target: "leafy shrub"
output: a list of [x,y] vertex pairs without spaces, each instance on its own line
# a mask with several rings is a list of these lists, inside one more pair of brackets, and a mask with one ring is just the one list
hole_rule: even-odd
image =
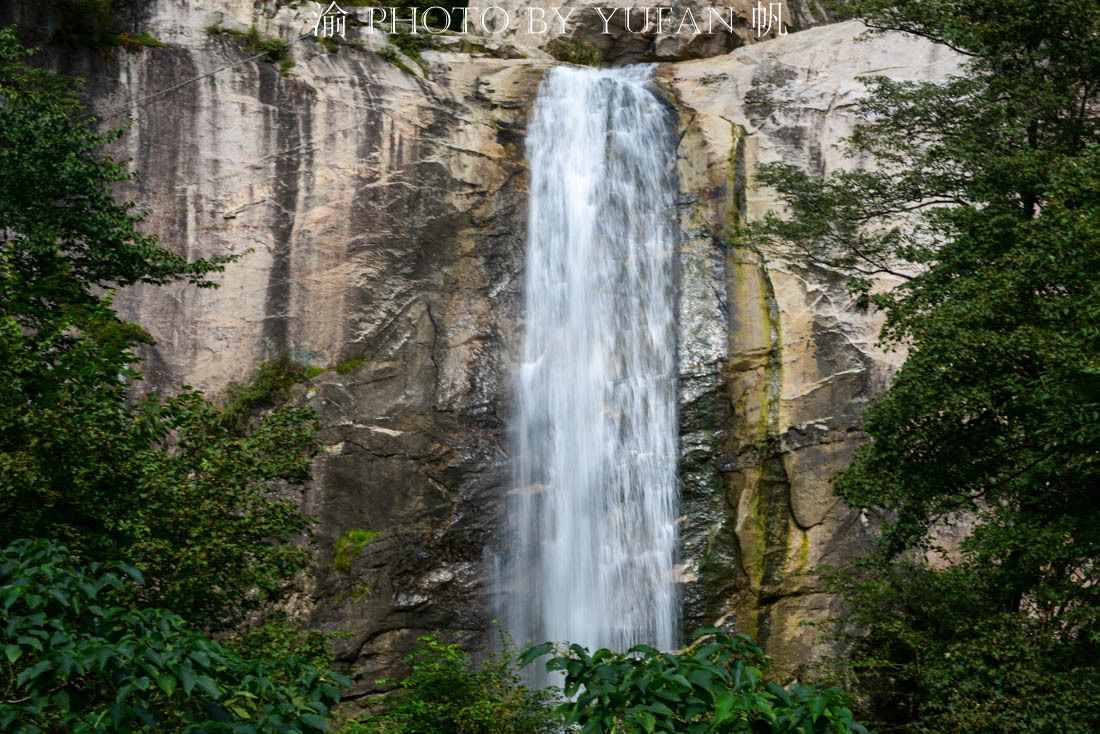
[[241,383],[234,383],[227,387],[223,409],[223,414],[226,424],[237,431],[244,430],[257,411],[275,407],[289,397],[291,388],[316,376],[322,370],[300,364],[284,357],[263,363],[248,381]]
[[409,75],[416,76],[415,72],[403,62],[402,56],[411,60],[426,73],[428,69],[420,51],[433,48],[434,43],[430,35],[422,34],[413,34],[403,31],[387,34],[388,45],[379,49],[378,54],[384,59]]
[[561,37],[556,37],[546,45],[546,51],[558,61],[584,66],[599,66],[603,60],[603,55],[599,49],[584,40]]
[[284,594],[287,579],[308,565],[308,551],[293,542],[309,530],[309,523],[293,502],[271,495],[274,482],[299,482],[307,478],[315,442],[315,416],[307,409],[286,407],[273,411],[243,434],[227,428],[224,414],[196,393],[128,403],[113,362],[93,363],[97,350],[83,338],[56,357],[47,381],[26,374],[28,339],[13,328],[0,330],[0,372],[10,389],[25,394],[44,384],[56,390],[55,394],[37,394],[33,410],[0,416],[0,425],[9,431],[0,443],[0,465],[12,468],[0,475],[0,528],[10,537],[23,533],[60,540],[90,560],[122,559],[140,568],[152,583],[130,589],[139,603],[167,608],[208,629],[232,628],[251,612]]
[[[546,661],[547,671],[563,671],[565,702],[558,708],[566,724],[577,727],[584,734],[654,734],[723,734],[769,732],[780,734],[866,734],[866,729],[854,720],[842,690],[795,684],[787,688],[764,680],[767,662],[762,650],[747,637],[704,628],[691,646],[679,653],[665,653],[641,644],[622,654],[602,648],[593,653],[575,644]],[[551,642],[525,651],[519,662],[528,663],[554,650]]]
[[551,734],[558,731],[557,721],[550,707],[553,697],[549,691],[531,690],[523,685],[515,665],[514,656],[507,648],[478,666],[459,646],[440,643],[434,636],[424,636],[407,660],[412,672],[400,683],[400,689],[386,698],[381,712],[348,724],[340,734]]
[[262,35],[256,26],[251,26],[248,31],[242,31],[221,26],[213,25],[206,28],[207,34],[213,36],[227,36],[241,41],[245,49],[255,55],[263,55],[264,60],[274,64],[278,64],[280,72],[285,74],[295,65],[290,50],[289,42],[280,38]]
[[421,51],[433,48],[433,40],[430,35],[422,34],[414,34],[402,32],[388,34],[388,41],[405,55],[420,64],[422,62]]
[[354,559],[360,555],[365,548],[369,544],[381,534],[381,532],[362,529],[350,529],[341,535],[337,540],[334,548],[333,565],[335,570],[346,573],[350,570]]
[[[1100,5],[1093,0],[1072,1],[1073,23],[1036,27],[1031,4],[988,0],[846,0],[846,8],[873,28],[907,31],[959,52],[967,63],[949,76],[921,81],[873,77],[852,112],[858,123],[843,146],[860,167],[821,174],[788,165],[763,164],[754,177],[779,194],[779,207],[740,233],[739,244],[847,276],[857,304],[879,309],[882,349],[905,351],[905,361],[861,418],[868,440],[835,483],[836,494],[849,508],[883,520],[883,543],[839,585],[851,611],[847,666],[868,718],[887,731],[912,734],[1079,733],[1100,731],[1100,565],[1100,369],[1100,86],[1095,84],[1100,56]],[[904,283],[885,289],[885,274]]]
[[258,660],[245,657],[189,628],[179,616],[162,610],[120,607],[126,587],[143,581],[140,572],[127,565],[94,564],[78,568],[62,545],[45,541],[18,540],[0,551],[0,606],[3,610],[3,660],[0,664],[0,729],[29,734],[33,732],[233,732],[237,734],[324,731],[329,710],[349,681],[292,651]]
[[412,76],[416,76],[415,72],[406,64],[402,61],[402,56],[394,46],[388,45],[378,50],[378,55],[383,59],[395,66],[403,72]]
[[129,51],[137,51],[143,48],[163,48],[165,44],[148,32],[133,33],[121,32],[111,40],[112,44],[120,46]]
[[1003,590],[986,569],[966,560],[942,570],[906,559],[890,560],[873,556],[856,567],[834,575],[833,584],[847,599],[850,611],[840,632],[848,658],[838,662],[838,673],[846,678],[845,687],[860,692],[860,707],[886,731],[1021,734],[1084,734],[1100,731],[1100,703],[1095,692],[1100,687],[1099,646],[1095,637],[1096,610],[1085,606],[1067,610],[1062,619],[1052,618],[1033,604],[1033,613],[1024,615],[1007,611],[1001,600]]
[[347,375],[361,368],[367,361],[366,357],[361,356],[348,359],[335,365],[334,370],[341,375]]
[[331,642],[337,634],[304,628],[289,620],[285,614],[272,612],[267,614],[263,623],[236,634],[226,640],[226,644],[244,657],[250,659],[280,659],[299,656],[319,668],[332,668],[334,658]]

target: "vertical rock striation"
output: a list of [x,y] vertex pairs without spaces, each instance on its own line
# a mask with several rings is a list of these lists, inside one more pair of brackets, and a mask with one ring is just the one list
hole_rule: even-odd
[[[864,38],[859,22],[827,26],[738,50],[723,58],[662,66],[661,78],[681,109],[680,179],[684,195],[682,225],[689,247],[711,252],[711,285],[719,295],[696,306],[710,312],[719,303],[728,321],[722,349],[711,338],[706,364],[711,365],[704,399],[684,400],[683,444],[685,495],[686,601],[687,626],[729,616],[763,643],[781,670],[794,671],[820,650],[814,624],[840,612],[835,599],[822,591],[820,567],[840,563],[864,549],[870,536],[867,520],[846,508],[831,493],[831,482],[861,442],[860,417],[866,402],[884,388],[902,355],[883,353],[876,345],[879,316],[854,309],[841,275],[807,263],[791,262],[752,247],[733,247],[729,236],[738,223],[780,206],[773,192],[754,186],[753,173],[758,164],[780,160],[818,173],[861,164],[846,157],[841,142],[854,128],[853,104],[865,90],[859,76],[881,74],[900,79],[938,79],[958,69],[958,58],[924,41],[897,35]],[[708,319],[684,305],[683,330]],[[691,381],[682,376],[687,394]]]

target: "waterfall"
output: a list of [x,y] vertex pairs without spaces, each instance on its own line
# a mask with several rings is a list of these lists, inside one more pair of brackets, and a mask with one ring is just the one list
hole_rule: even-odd
[[672,113],[649,89],[650,66],[600,70],[560,67],[550,70],[541,86],[527,135],[530,182],[523,347],[513,432],[514,486],[508,502],[509,529],[499,581],[504,620],[515,642],[567,641],[619,650],[641,642],[667,649],[677,645],[678,603],[673,571],[676,550],[677,472],[675,285],[675,141]]

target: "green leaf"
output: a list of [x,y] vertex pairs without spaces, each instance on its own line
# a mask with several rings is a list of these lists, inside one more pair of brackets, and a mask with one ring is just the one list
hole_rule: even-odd
[[300,717],[303,724],[304,724],[318,731],[324,732],[328,730],[328,722],[323,718],[314,714],[305,714]]
[[193,671],[188,663],[180,668],[178,675],[185,694],[189,696],[194,688],[196,681]]
[[166,695],[171,696],[173,695],[177,685],[177,681],[174,675],[168,674],[162,674],[156,678],[158,686]]
[[655,731],[656,725],[656,718],[650,713],[646,711],[636,711],[635,715],[643,730],[649,734],[651,734]]
[[553,643],[546,642],[539,645],[529,647],[522,652],[518,658],[518,663],[520,667],[525,667],[538,658],[548,654],[553,651]]
[[19,673],[16,678],[16,685],[21,686],[35,679],[52,668],[52,662],[48,660],[42,660],[29,668]]
[[213,679],[208,676],[203,675],[195,677],[195,684],[212,698],[216,700],[220,699],[222,692]]
[[735,701],[733,694],[729,691],[720,691],[717,696],[714,717],[714,725],[719,726],[732,718]]
[[581,729],[581,734],[603,734],[604,732],[603,723],[598,720],[594,719],[587,722]]
[[673,717],[676,715],[670,707],[661,701],[652,701],[645,705],[647,710],[668,717]]

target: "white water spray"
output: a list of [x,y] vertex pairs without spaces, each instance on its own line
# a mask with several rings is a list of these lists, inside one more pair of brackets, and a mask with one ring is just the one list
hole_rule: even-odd
[[674,135],[670,110],[648,89],[649,67],[597,70],[561,67],[550,70],[541,87],[526,139],[531,178],[525,288],[525,331],[514,432],[514,489],[508,507],[510,529],[499,579],[504,618],[515,642],[567,641],[622,650],[641,642],[668,649],[677,645],[678,602],[673,572],[676,548],[677,479]]

